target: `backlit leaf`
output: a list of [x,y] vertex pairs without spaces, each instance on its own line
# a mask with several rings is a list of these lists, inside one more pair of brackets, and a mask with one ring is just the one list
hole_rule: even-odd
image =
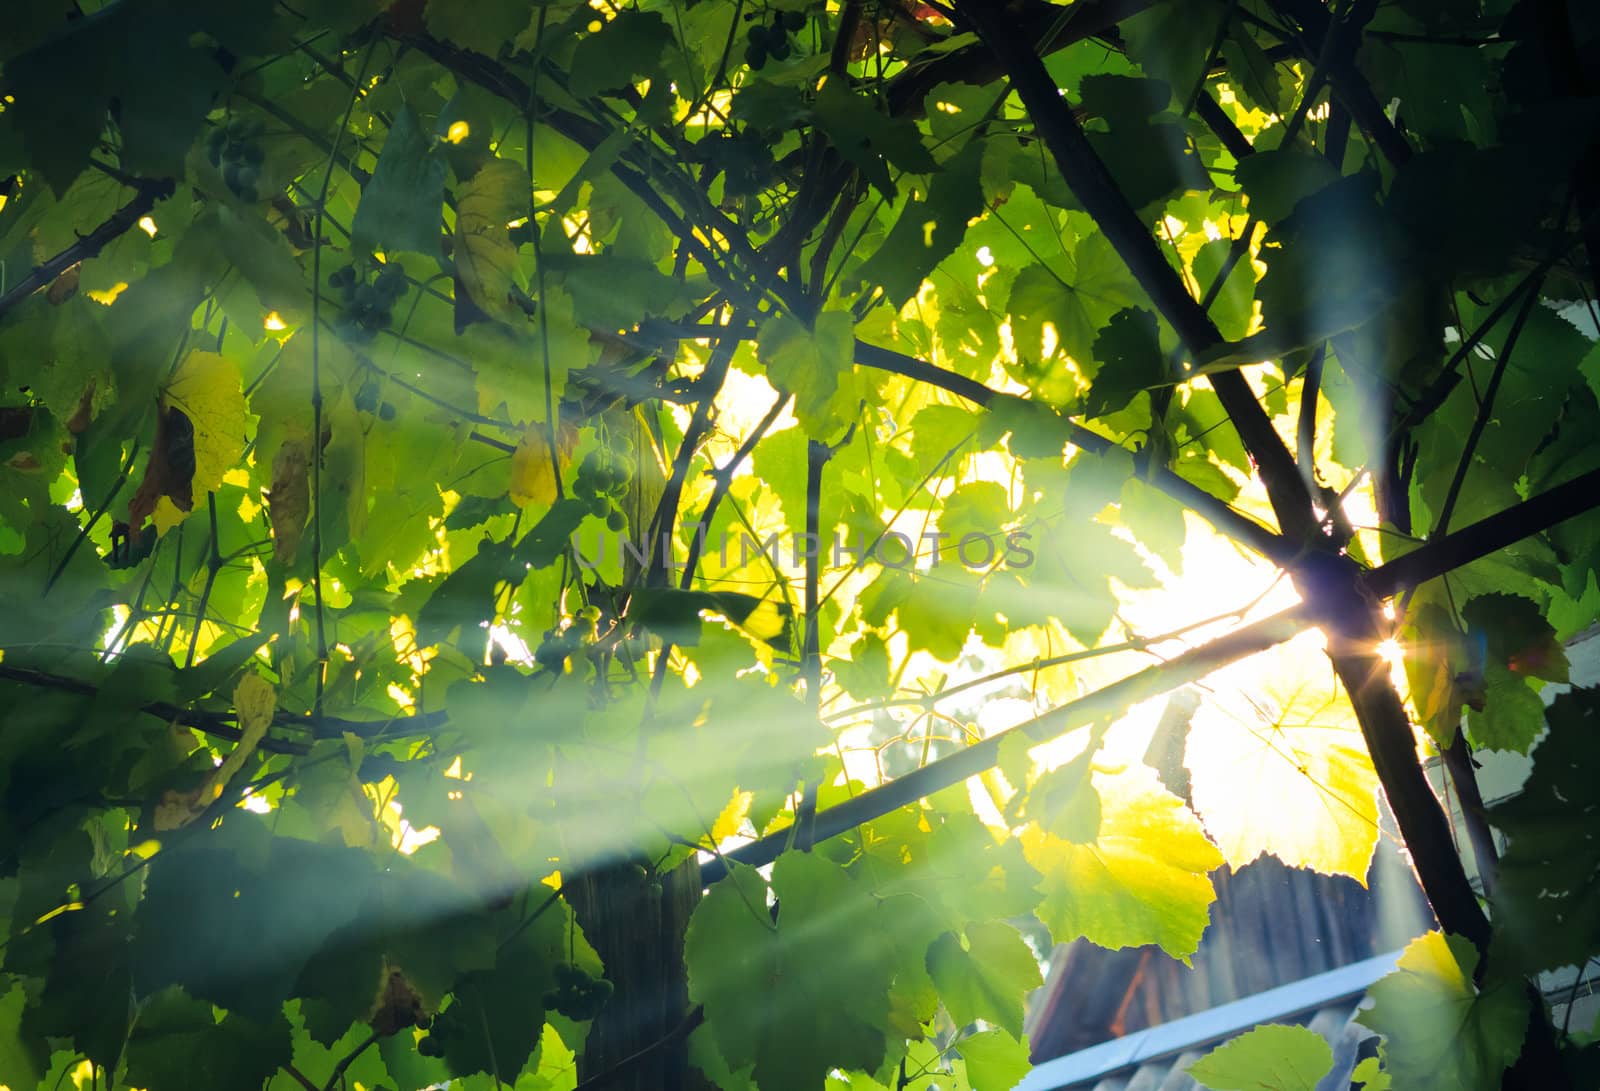
[[1063,943],[1080,936],[1108,949],[1155,944],[1175,958],[1186,959],[1194,953],[1209,919],[1209,906],[1215,895],[1207,874],[1225,861],[1184,803],[1164,790],[1153,771],[1142,765],[1094,776],[1094,784],[1104,806],[1099,838],[1092,844],[1075,845],[1032,827],[1021,836],[1030,863],[1042,873],[1045,898],[1037,913],[1056,941]]
[[1356,1018],[1385,1037],[1385,1069],[1400,1086],[1433,1084],[1471,1091],[1489,1091],[1500,1086],[1502,1071],[1518,1056],[1527,1019],[1527,999],[1520,982],[1502,980],[1479,989],[1471,978],[1479,958],[1467,941],[1434,930],[1411,942],[1400,957],[1396,970],[1368,989],[1374,1005]]
[[[1191,723],[1183,761],[1190,772],[1194,806],[1231,867],[1238,869],[1266,852],[1292,866],[1348,876],[1363,884],[1378,840],[1378,781],[1353,712],[1326,672],[1317,670],[1318,650],[1303,639],[1249,660],[1233,670],[1267,680],[1245,699],[1210,697],[1203,701]],[[1252,790],[1238,791],[1241,776]]]
[[1204,1057],[1188,1066],[1188,1074],[1205,1087],[1218,1091],[1314,1091],[1333,1065],[1333,1051],[1321,1035],[1305,1027],[1286,1025],[1264,1025],[1256,1028],[1214,1049]]
[[454,252],[459,286],[486,315],[504,321],[513,321],[520,313],[509,297],[512,289],[518,287],[517,252],[509,237],[508,223],[527,214],[531,186],[524,167],[508,159],[491,158],[458,190]]

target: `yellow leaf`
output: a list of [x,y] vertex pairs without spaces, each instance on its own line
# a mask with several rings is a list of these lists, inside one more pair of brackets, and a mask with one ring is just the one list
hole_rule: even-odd
[[271,684],[253,672],[244,675],[236,686],[233,697],[237,721],[241,736],[228,756],[210,773],[202,784],[192,791],[184,792],[168,789],[157,804],[153,817],[153,827],[159,831],[178,829],[193,821],[221,796],[228,783],[255,750],[271,724],[276,707],[276,693]]
[[1110,949],[1156,943],[1172,957],[1187,960],[1195,951],[1209,919],[1209,906],[1215,896],[1208,873],[1223,862],[1222,856],[1205,835],[1192,811],[1162,787],[1152,769],[1136,764],[1113,774],[1096,770],[1092,781],[1103,805],[1099,836],[1092,844],[1073,844],[1031,825],[1020,836],[1028,861],[1044,875],[1040,887],[1045,897],[1037,912],[1059,944],[1081,936]]
[[548,439],[548,426],[542,423],[536,422],[527,428],[510,460],[510,499],[519,507],[551,504],[556,500],[556,460],[564,468],[577,439],[576,429],[563,425],[558,431],[556,439],[557,460],[552,459]]
[[[247,411],[237,368],[220,354],[195,349],[188,354],[164,390],[161,402],[184,412],[193,428],[194,470],[191,495],[197,500],[220,486],[227,471],[235,465],[244,449]],[[156,505],[153,516],[158,532],[162,534],[183,521],[188,515],[163,494]]]
[[482,311],[496,319],[511,320],[519,313],[508,296],[515,281],[517,255],[506,224],[527,213],[532,186],[523,167],[508,159],[494,158],[486,163],[459,189],[454,254],[459,285]]
[[1364,881],[1378,840],[1377,778],[1353,712],[1343,694],[1336,689],[1315,633],[1230,667],[1240,685],[1227,682],[1222,671],[1191,723],[1184,761],[1191,773],[1192,799],[1206,827],[1232,867],[1240,867],[1268,852],[1287,864]]
[[246,673],[235,686],[234,699],[239,727],[243,735],[239,748],[249,749],[255,746],[271,724],[276,704],[276,695],[272,685],[255,673]]
[[754,797],[750,791],[735,791],[731,798],[713,824],[711,834],[713,844],[719,845],[724,841],[739,834],[749,814]]

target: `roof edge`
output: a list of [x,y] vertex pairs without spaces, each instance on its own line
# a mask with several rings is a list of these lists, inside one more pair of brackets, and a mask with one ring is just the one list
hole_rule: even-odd
[[1394,969],[1401,952],[1397,950],[1296,981],[1039,1064],[1017,1086],[1015,1091],[1055,1091],[1096,1080],[1117,1071],[1209,1045],[1260,1024],[1283,1021],[1366,991],[1369,986]]

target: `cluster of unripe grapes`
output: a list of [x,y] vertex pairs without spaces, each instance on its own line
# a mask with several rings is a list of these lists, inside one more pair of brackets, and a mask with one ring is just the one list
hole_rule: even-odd
[[618,502],[626,495],[636,467],[631,441],[624,436],[620,438],[618,448],[602,447],[591,452],[579,466],[573,485],[574,497],[587,502],[591,515],[605,519],[608,530],[619,532],[627,527],[627,516]]
[[764,66],[769,58],[778,61],[788,60],[793,51],[789,38],[790,34],[801,29],[806,24],[806,17],[802,12],[789,10],[773,13],[770,23],[754,23],[747,32],[747,46],[744,59],[750,68],[758,70]]
[[597,625],[602,614],[597,606],[587,605],[579,610],[576,615],[577,623],[562,629],[553,629],[545,631],[542,641],[533,653],[535,664],[547,670],[560,671],[564,669],[567,659],[578,653],[584,647],[595,643],[597,639]]
[[340,291],[345,307],[335,322],[335,330],[344,341],[357,344],[369,343],[379,330],[387,328],[391,323],[393,306],[407,291],[407,275],[399,265],[383,264],[369,281],[354,265],[346,265],[334,271],[329,278],[330,284]]
[[602,978],[594,978],[578,966],[571,964],[560,964],[555,969],[557,987],[546,992],[540,1001],[546,1010],[554,1011],[576,1022],[586,1022],[596,1017],[614,992],[612,983]]
[[431,1019],[419,1018],[417,1022],[418,1028],[429,1032],[417,1041],[417,1051],[421,1056],[439,1058],[445,1054],[444,1043],[451,1036],[453,1029],[448,1009]]
[[369,376],[358,391],[354,399],[354,404],[358,410],[377,414],[381,420],[386,422],[394,420],[397,414],[396,407],[390,402],[381,398],[381,385],[377,379]]
[[209,161],[222,172],[225,183],[234,194],[246,202],[255,202],[259,197],[257,186],[264,155],[260,142],[264,129],[262,122],[256,119],[234,118],[226,126],[212,129],[207,139],[207,150]]

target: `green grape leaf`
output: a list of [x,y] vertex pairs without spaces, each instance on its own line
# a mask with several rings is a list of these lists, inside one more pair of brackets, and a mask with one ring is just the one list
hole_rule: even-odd
[[1600,894],[1592,880],[1600,864],[1600,786],[1593,774],[1600,729],[1600,691],[1582,687],[1556,698],[1546,713],[1549,732],[1533,751],[1533,770],[1519,793],[1489,809],[1489,820],[1505,834],[1509,842],[1501,860],[1494,915],[1520,965],[1530,970],[1552,969],[1565,965],[1581,965],[1600,950]]
[[221,828],[158,854],[149,867],[145,895],[138,912],[133,943],[135,988],[147,996],[169,985],[180,985],[191,995],[217,1003],[242,1016],[267,1020],[289,995],[304,963],[337,929],[355,919],[373,871],[370,857],[362,852],[270,835],[261,819],[234,810]]
[[1246,195],[1250,212],[1265,224],[1274,225],[1288,218],[1301,200],[1321,190],[1338,179],[1339,173],[1324,155],[1292,148],[1261,152],[1240,161],[1235,177]]
[[1534,602],[1519,595],[1496,593],[1476,596],[1462,605],[1461,614],[1471,636],[1481,635],[1489,661],[1503,664],[1512,672],[1526,677],[1561,683],[1569,680],[1569,669],[1567,657],[1554,629]]
[[[1210,59],[1209,51],[1216,38],[1218,25],[1228,15],[1224,5],[1187,3],[1182,0],[1164,0],[1124,20],[1120,28],[1129,56],[1148,74],[1166,82],[1181,96],[1186,96],[1199,85]],[[1167,105],[1164,96],[1159,105]]]
[[1537,737],[1543,724],[1544,706],[1541,699],[1525,678],[1497,662],[1490,662],[1483,669],[1482,708],[1469,704],[1466,727],[1470,739],[1477,748],[1526,753]]
[[886,239],[855,274],[868,284],[882,285],[890,305],[898,309],[916,294],[925,277],[960,244],[969,220],[983,211],[984,201],[979,179],[984,143],[973,140],[948,160],[933,177],[925,196],[913,196],[906,204]]
[[796,397],[795,411],[807,433],[816,439],[828,439],[854,419],[859,393],[854,371],[854,326],[849,312],[825,311],[810,329],[794,318],[784,315],[771,318],[761,327],[756,350],[774,386]]
[[940,477],[955,476],[960,468],[962,448],[972,442],[979,428],[970,410],[952,405],[934,404],[921,409],[913,419],[910,428],[912,457],[921,468]]
[[[305,276],[287,239],[258,215],[222,204],[215,211],[217,236],[223,254],[253,290],[259,302],[261,315],[252,315],[251,329],[260,325],[267,313],[275,313],[282,322],[297,323],[309,318],[310,302]],[[196,223],[194,230],[206,230],[210,225],[203,218]]]
[[424,647],[445,642],[460,629],[464,640],[471,636],[480,648],[487,642],[487,635],[472,632],[489,621],[495,613],[495,588],[503,582],[509,582],[513,573],[513,549],[508,543],[496,541],[487,536],[482,539],[475,555],[457,566],[439,585],[418,613],[416,620],[417,644]]
[[1256,1028],[1216,1048],[1186,1068],[1189,1076],[1212,1091],[1314,1091],[1333,1066],[1333,1051],[1325,1039],[1310,1028],[1288,1025],[1264,1025]]
[[1096,334],[1119,309],[1139,304],[1139,291],[1105,237],[1097,232],[1081,240],[1074,250],[1070,270],[1060,276],[1044,265],[1029,265],[1016,275],[1006,302],[1019,352],[1032,360],[1046,359],[1046,323],[1060,350],[1084,368],[1092,366]]
[[588,367],[594,356],[588,332],[575,322],[575,301],[562,286],[547,285],[532,328],[527,331],[481,327],[476,354],[478,402],[483,413],[508,416],[519,424],[546,421],[551,406],[557,405],[567,385],[570,372]]
[[850,646],[849,659],[837,658],[830,661],[837,682],[851,695],[859,700],[870,700],[885,696],[890,691],[890,659],[888,649],[882,637],[873,632],[864,632]]
[[1208,190],[1211,183],[1183,128],[1174,122],[1154,120],[1171,98],[1171,87],[1163,81],[1139,79],[1120,75],[1098,74],[1085,77],[1080,88],[1085,109],[1109,123],[1109,131],[1091,129],[1087,135],[1089,142],[1118,183],[1130,205],[1143,209],[1185,190]]
[[426,29],[434,36],[491,58],[497,57],[503,48],[530,25],[531,15],[528,4],[518,0],[428,0],[425,11]]
[[43,992],[23,1015],[19,1046],[35,1034],[42,1038],[70,1040],[78,1051],[98,1064],[114,1069],[123,1051],[134,1012],[126,921],[93,908],[86,912],[66,914],[50,923],[54,950],[46,975]]
[[675,35],[660,13],[652,11],[624,10],[595,33],[584,36],[572,55],[570,89],[573,95],[584,98],[628,86],[638,79],[659,77],[663,49],[675,40]]
[[436,258],[440,252],[446,162],[430,140],[414,110],[408,104],[396,113],[369,183],[363,189],[351,226],[352,248],[361,251],[410,251]]
[[0,1082],[12,1088],[36,1088],[49,1067],[50,1049],[43,1038],[32,1033],[22,1022],[26,998],[21,984],[14,985],[0,1000]]
[[1021,813],[1052,835],[1074,845],[1091,845],[1097,842],[1101,831],[1103,816],[1101,800],[1092,779],[1092,765],[1094,754],[1092,748],[1071,761],[1041,775],[1028,789]]
[[1036,958],[1022,937],[1011,925],[997,921],[970,924],[963,935],[948,931],[935,940],[927,951],[927,970],[953,1020],[960,1026],[983,1020],[1006,1029],[1014,1038],[1022,1038],[1023,999],[1042,982]]
[[435,1017],[431,1033],[442,1045],[451,1071],[459,1075],[491,1073],[508,1083],[515,1083],[538,1046],[546,1025],[542,997],[557,985],[556,967],[567,962],[567,924],[564,913],[545,913],[513,940],[500,946],[493,968],[466,974],[456,984],[451,1005]]
[[1481,990],[1472,983],[1478,957],[1468,941],[1433,930],[1410,943],[1400,957],[1396,970],[1369,988],[1372,1007],[1358,1014],[1358,1021],[1385,1036],[1385,1069],[1400,1086],[1440,1086],[1472,1091],[1491,1091],[1501,1086],[1501,1074],[1521,1052],[1529,1005],[1523,983],[1517,979],[1499,980]]
[[1237,89],[1243,91],[1256,105],[1270,113],[1280,113],[1287,116],[1289,105],[1285,97],[1285,85],[1273,57],[1260,45],[1250,27],[1236,23],[1222,44],[1221,51],[1231,78],[1238,81]]
[[1115,314],[1095,339],[1093,352],[1100,365],[1084,402],[1083,415],[1094,418],[1121,410],[1139,393],[1169,379],[1159,342],[1158,322],[1153,314],[1141,309],[1125,309]]
[[[1233,266],[1218,292],[1209,312],[1222,335],[1231,340],[1238,340],[1250,333],[1253,325],[1256,273],[1250,261],[1242,257]],[[1203,244],[1193,257],[1191,267],[1194,277],[1208,295],[1227,262],[1234,244],[1226,239],[1216,239]]]
[[1306,346],[1362,325],[1396,303],[1392,267],[1396,244],[1390,222],[1374,199],[1375,179],[1368,175],[1349,176],[1299,200],[1292,213],[1270,232],[1258,256],[1269,266],[1257,289],[1266,327],[1279,351]]
[[[767,913],[766,884],[754,869],[735,865],[728,877],[712,887],[693,913],[685,946],[691,1000],[703,1005],[718,1051],[733,1071],[753,1064],[753,1076],[763,1091],[813,1091],[834,1067],[874,1071],[884,1058],[892,967],[886,964],[877,929],[891,927],[889,915],[862,882],[818,855],[789,851],[775,862],[771,889],[777,900],[776,921]],[[767,997],[761,1006],[749,1003],[752,989]],[[805,1035],[794,1034],[794,1026],[806,1025]]]
[[898,191],[889,172],[891,167],[916,174],[929,173],[938,169],[938,165],[924,144],[915,125],[906,119],[891,119],[878,109],[873,100],[849,90],[843,79],[829,79],[818,94],[812,109],[814,121],[844,157],[859,168],[870,183],[893,201]]
[[1041,872],[1044,900],[1037,913],[1057,942],[1065,942],[1081,936],[1110,949],[1156,943],[1172,957],[1187,960],[1197,949],[1215,894],[1207,874],[1225,860],[1202,831],[1198,818],[1161,786],[1153,769],[1132,765],[1114,774],[1095,774],[1094,785],[1102,801],[1103,817],[1097,842],[1077,846],[1031,826],[1021,837],[1030,863]]
[[1184,507],[1158,489],[1134,476],[1125,481],[1118,499],[1118,511],[1123,524],[1143,546],[1165,563],[1174,574],[1181,575],[1183,570],[1182,553],[1187,536]]
[[993,1029],[968,1035],[956,1042],[955,1049],[963,1060],[967,1085],[975,1091],[1002,1091],[1016,1086],[1032,1067],[1026,1039],[1014,1037],[1003,1030]]
[[490,158],[458,189],[454,257],[459,287],[476,307],[492,318],[510,322],[521,314],[509,296],[518,285],[517,252],[509,237],[508,223],[528,215],[531,185],[524,167],[508,159]]
[[218,1022],[210,1004],[199,1001],[174,988],[164,990],[141,1005],[138,1019],[128,1040],[126,1079],[133,1085],[153,1091],[184,1091],[196,1087],[258,1087],[291,1057],[290,1028],[281,1012],[258,1021],[232,1012]]
[[1352,1084],[1360,1084],[1362,1091],[1390,1091],[1392,1084],[1390,1075],[1381,1066],[1380,1056],[1363,1059],[1352,1072]]
[[999,539],[1013,517],[1006,489],[1000,483],[991,481],[975,481],[957,486],[945,499],[938,520],[938,528],[945,540],[939,543],[941,562],[957,559],[959,543],[968,536]]
[[586,328],[612,331],[632,328],[648,316],[681,317],[693,301],[693,295],[685,286],[643,259],[622,257],[608,252],[600,254],[579,255],[551,254],[545,256],[547,269],[560,277],[562,286],[572,299],[574,321]]
[[[559,501],[518,541],[513,554],[514,562],[526,569],[541,569],[550,566],[566,552],[576,531],[587,514],[587,506],[574,498]],[[513,569],[511,580],[520,579]]]

